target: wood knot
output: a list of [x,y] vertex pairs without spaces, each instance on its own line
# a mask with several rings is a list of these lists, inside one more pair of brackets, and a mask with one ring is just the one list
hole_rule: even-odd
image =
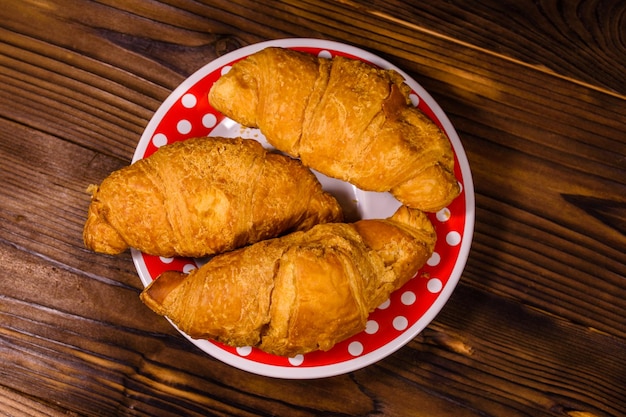
[[214,47],[215,52],[218,57],[224,55],[238,49],[245,45],[238,39],[234,37],[225,37],[219,39],[215,42]]

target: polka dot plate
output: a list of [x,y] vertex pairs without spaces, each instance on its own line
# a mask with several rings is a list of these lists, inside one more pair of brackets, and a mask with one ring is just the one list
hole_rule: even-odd
[[[414,104],[443,129],[449,138],[455,153],[457,177],[462,188],[462,194],[444,209],[430,216],[439,237],[434,253],[425,266],[402,288],[392,294],[388,300],[373,311],[364,331],[338,344],[327,352],[315,352],[290,358],[271,355],[251,347],[231,347],[207,340],[196,340],[180,332],[201,350],[230,365],[257,374],[273,377],[299,379],[328,377],[353,371],[369,365],[391,354],[411,340],[431,322],[449,298],[460,277],[468,255],[474,227],[474,198],[471,174],[464,150],[456,132],[445,114],[429,94],[414,80],[401,70],[385,60],[371,53],[342,43],[313,39],[283,39],[254,44],[224,55],[202,67],[181,84],[163,103],[147,126],[137,146],[133,161],[147,157],[165,144],[200,136],[244,137],[259,140],[265,147],[270,147],[258,130],[245,128],[222,115],[212,108],[208,100],[208,93],[213,83],[236,62],[257,51],[270,46],[285,47],[329,57],[340,55],[363,60],[379,67],[398,71],[412,89],[411,99]],[[364,192],[347,183],[329,178],[315,172],[324,188],[335,195],[345,209],[346,217],[352,220],[360,218],[388,218],[400,204],[388,193]],[[164,270],[188,271],[204,264],[202,259],[164,258],[151,256],[132,250],[132,257],[141,280],[146,286]]]

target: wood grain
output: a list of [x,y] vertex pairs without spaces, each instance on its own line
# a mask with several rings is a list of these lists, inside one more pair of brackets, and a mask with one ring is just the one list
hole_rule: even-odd
[[[626,99],[624,24],[626,3],[616,0],[580,1],[423,1],[275,1],[262,4],[252,1],[57,1],[5,2],[0,11],[0,293],[0,415],[82,415],[481,416],[621,416],[626,399]],[[89,199],[86,187],[129,163],[141,133],[160,104],[178,84],[208,61],[242,46],[262,40],[288,37],[313,37],[343,41],[381,55],[413,76],[433,95],[457,128],[471,165],[476,192],[476,232],[470,256],[459,287],[435,321],[408,345],[379,363],[350,374],[318,380],[291,381],[261,377],[232,368],[201,352],[138,301],[141,284],[128,253],[115,257],[97,255],[83,248],[81,232]]]
[[483,2],[479,3],[467,0],[457,0],[443,3],[437,2],[416,5],[409,2],[368,1],[359,0],[344,2],[359,7],[364,12],[397,22],[420,32],[450,39],[454,42],[466,42],[471,49],[479,49],[485,53],[516,62],[519,66],[529,66],[552,73],[576,83],[583,83],[589,87],[603,89],[622,95],[626,92],[623,74],[620,69],[626,65],[625,48],[623,33],[624,6],[619,0],[599,1],[573,1],[565,2],[524,0],[520,1]]

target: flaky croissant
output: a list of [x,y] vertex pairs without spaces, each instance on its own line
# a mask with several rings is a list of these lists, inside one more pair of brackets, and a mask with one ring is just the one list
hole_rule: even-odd
[[152,255],[168,257],[174,256],[199,257],[229,250],[296,230],[306,230],[319,223],[342,220],[342,211],[336,199],[322,190],[321,185],[312,172],[298,161],[283,155],[268,152],[255,140],[214,138],[196,138],[164,146],[149,157],[113,173],[98,186],[91,187],[92,198],[83,235],[86,246],[95,251],[110,254],[117,254],[131,247]]
[[391,218],[384,220],[363,220],[353,223],[332,223],[318,225],[306,232],[299,232],[254,244],[245,248],[213,257],[209,262],[188,275],[181,272],[169,271],[162,274],[141,293],[142,301],[158,314],[166,316],[192,338],[210,338],[234,346],[256,346],[269,353],[290,357],[315,350],[328,350],[337,343],[363,330],[370,312],[386,300],[393,291],[399,288],[415,275],[432,253],[436,238],[434,228],[424,213],[402,206]]
[[446,206],[460,193],[459,184],[453,173],[454,159],[449,140],[441,130],[409,101],[410,89],[396,71],[379,69],[360,61],[337,56],[331,60],[283,48],[266,48],[238,62],[214,84],[209,93],[209,100],[213,107],[242,125],[259,128],[270,144],[289,155],[300,158],[305,165],[325,174],[351,183],[364,190],[390,192],[405,205],[427,211],[436,211]]

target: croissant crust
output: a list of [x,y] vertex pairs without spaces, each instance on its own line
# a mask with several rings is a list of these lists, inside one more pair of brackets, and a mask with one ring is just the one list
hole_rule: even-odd
[[91,186],[92,199],[83,233],[84,241],[88,248],[98,252],[116,254],[132,247],[148,254],[167,257],[177,256],[200,257],[234,249],[244,245],[298,230],[306,230],[319,223],[342,220],[342,211],[336,199],[324,191],[314,175],[298,161],[283,155],[268,152],[255,140],[215,138],[196,138],[164,146],[151,156],[113,173],[98,186]]
[[434,212],[446,206],[459,194],[460,188],[454,173],[454,156],[448,138],[434,123],[412,104],[409,97],[410,89],[404,82],[402,76],[393,70],[382,70],[358,60],[337,56],[330,60],[305,53],[283,48],[266,48],[237,63],[213,85],[209,93],[210,103],[225,115],[246,126],[259,128],[272,145],[291,156],[300,158],[304,164],[329,176],[349,182],[364,190],[390,192],[405,205],[426,211]]
[[142,301],[157,313],[168,317],[183,331],[195,338],[211,338],[233,346],[256,346],[267,352],[284,356],[291,356],[316,350],[328,350],[337,343],[363,330],[370,312],[386,300],[390,294],[411,279],[432,253],[436,237],[432,224],[422,212],[402,207],[388,220],[362,220],[352,224],[342,223],[321,224],[309,230],[265,241],[228,253],[216,256],[203,266],[187,275],[179,272],[166,272],[150,284],[141,294]]

